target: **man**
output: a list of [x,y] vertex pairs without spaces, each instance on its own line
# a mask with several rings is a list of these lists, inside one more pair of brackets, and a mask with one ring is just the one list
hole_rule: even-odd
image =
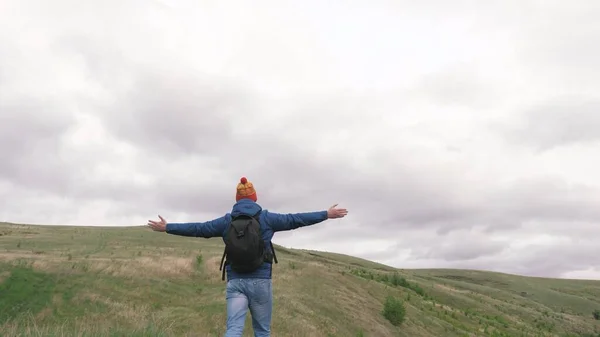
[[252,222],[252,216],[259,222],[255,224],[260,227],[260,236],[264,244],[260,243],[267,257],[253,272],[238,272],[231,265],[226,263],[225,270],[227,274],[226,296],[227,304],[227,328],[225,337],[242,336],[247,310],[250,310],[255,337],[269,337],[272,314],[272,266],[271,259],[273,255],[271,240],[275,232],[291,230],[319,223],[328,219],[342,218],[349,212],[345,209],[336,208],[337,204],[332,206],[327,210],[313,212],[289,214],[273,213],[263,209],[257,202],[257,195],[252,183],[243,176],[237,186],[236,201],[231,212],[211,221],[195,223],[168,223],[159,215],[160,221],[149,220],[148,226],[155,231],[164,232],[175,235],[210,238],[221,236],[226,243],[230,242],[232,236],[230,230],[235,230],[238,235],[241,230],[237,227],[231,227],[232,220],[239,218],[244,218],[246,232],[252,232],[248,229]]

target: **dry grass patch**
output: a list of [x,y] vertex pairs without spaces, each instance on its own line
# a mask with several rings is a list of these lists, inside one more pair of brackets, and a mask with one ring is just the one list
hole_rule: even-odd
[[51,316],[53,312],[52,309],[53,308],[47,307],[43,309],[38,313],[36,314],[35,319],[38,320],[43,320]]
[[93,302],[100,303],[108,307],[110,310],[111,315],[117,316],[128,322],[137,322],[144,321],[150,312],[150,308],[148,304],[140,305],[132,305],[131,303],[115,301],[107,297],[94,293],[84,292],[77,295],[73,300],[80,303],[86,300]]
[[328,269],[329,267],[329,265],[319,261],[307,261],[305,264],[306,266],[319,268],[320,269]]
[[0,255],[0,261],[3,262],[10,262],[21,259],[33,259],[40,258],[40,256],[32,253],[14,252],[1,252]]
[[63,269],[67,269],[63,259],[57,256],[49,255],[43,255],[32,253],[5,252],[0,254],[0,262],[14,265],[19,264],[23,264],[28,265],[37,270],[42,271],[55,271]]
[[463,290],[459,289],[449,286],[441,284],[435,284],[434,287],[436,288],[450,292],[459,293],[463,293],[463,294],[471,292],[468,290]]
[[48,336],[57,337],[89,337],[112,336],[200,336],[195,334],[177,334],[172,331],[169,324],[162,324],[152,317],[141,320],[136,322],[135,327],[123,327],[117,328],[113,325],[99,317],[95,318],[86,317],[86,319],[67,319],[60,323],[55,323],[51,325],[39,324],[34,316],[24,318],[22,322],[11,322],[0,326],[1,337],[44,337]]
[[216,279],[221,280],[222,271],[220,270],[219,270],[221,262],[221,257],[214,256],[205,260],[204,265],[205,271],[208,276],[212,279],[212,278]]
[[39,259],[34,259],[31,264],[31,265],[35,270],[47,272],[55,271],[60,268],[64,267],[64,266],[60,259],[56,258],[37,258]]
[[295,332],[297,336],[319,336],[319,330],[312,318],[315,314],[315,313],[309,306],[305,305],[295,297],[288,294],[280,294],[274,288],[274,302],[273,327],[272,331],[274,335],[282,334],[282,331],[286,331],[286,335],[289,335],[289,332]]
[[114,276],[137,276],[144,277],[148,275],[170,277],[179,277],[190,276],[193,272],[192,260],[188,258],[172,257],[135,257],[137,258],[123,259],[92,258],[87,260],[89,268],[89,270],[108,274]]

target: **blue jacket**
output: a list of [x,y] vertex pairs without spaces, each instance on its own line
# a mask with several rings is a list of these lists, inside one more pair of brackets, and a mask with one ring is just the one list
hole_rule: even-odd
[[[260,205],[249,199],[240,199],[233,207],[231,212],[219,218],[205,222],[185,223],[167,223],[166,232],[170,234],[185,236],[210,238],[220,236],[224,239],[225,233],[233,215],[243,214],[253,216],[261,211],[260,219],[262,238],[265,242],[265,247],[270,250],[270,242],[275,232],[291,230],[319,223],[327,219],[327,210],[322,211],[290,214],[282,214],[270,212],[262,209]],[[248,274],[239,274],[231,270],[230,265],[226,266],[227,280],[239,278],[271,278],[271,271],[272,265],[269,263],[263,263],[263,265],[253,272]]]

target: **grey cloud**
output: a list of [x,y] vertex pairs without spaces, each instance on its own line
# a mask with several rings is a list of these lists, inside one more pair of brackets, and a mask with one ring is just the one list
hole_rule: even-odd
[[[499,232],[509,232],[519,228],[526,222],[535,221],[551,222],[559,224],[600,220],[600,211],[595,200],[600,200],[600,190],[591,186],[579,185],[572,186],[558,178],[533,180],[529,179],[518,180],[508,185],[490,184],[488,191],[476,191],[469,187],[466,181],[457,178],[457,185],[464,185],[461,190],[444,189],[445,194],[435,193],[427,188],[427,175],[407,177],[414,189],[405,188],[409,185],[400,180],[380,184],[376,190],[382,202],[378,204],[370,201],[368,196],[367,186],[378,186],[375,181],[364,185],[366,190],[356,194],[365,196],[363,201],[356,201],[361,204],[358,216],[366,223],[376,222],[378,228],[385,229],[380,235],[389,235],[391,231],[401,231],[411,228],[426,228],[437,229],[439,234],[446,234],[461,228],[488,228],[488,233]],[[563,225],[552,228],[558,230]],[[368,227],[362,227],[365,232]],[[465,200],[459,201],[460,196]]]
[[252,120],[252,106],[244,104],[244,94],[237,92],[230,87],[225,89],[214,88],[219,81],[208,78],[204,81],[196,79],[193,75],[179,76],[167,76],[157,75],[147,72],[138,75],[133,91],[127,91],[112,109],[104,112],[106,127],[119,137],[152,148],[153,152],[162,150],[162,155],[175,151],[179,154],[188,155],[204,155],[218,153],[231,145],[236,139],[236,131],[243,133],[246,126],[246,120]]
[[516,55],[522,63],[524,72],[544,77],[548,80],[552,80],[554,85],[566,89],[590,81],[588,84],[593,83],[600,72],[600,67],[597,61],[600,57],[600,44],[596,43],[600,40],[600,22],[596,19],[600,13],[600,4],[593,0],[579,1],[576,6],[564,6],[563,2],[546,3],[546,2],[527,6],[536,12],[533,20],[525,20],[518,26],[522,28],[518,32],[520,39],[516,40],[517,44]]
[[[496,236],[516,237],[521,234],[535,232],[591,238],[598,235],[588,227],[600,219],[597,203],[600,193],[596,186],[569,185],[559,177],[525,178],[502,184],[496,176],[475,180],[450,162],[434,161],[434,152],[420,151],[425,147],[413,147],[409,137],[401,147],[390,139],[364,136],[381,126],[383,111],[402,111],[404,105],[383,108],[379,98],[334,91],[323,94],[298,93],[294,98],[269,99],[241,80],[222,78],[193,71],[185,62],[168,64],[167,57],[150,55],[144,65],[127,56],[135,47],[95,35],[69,33],[53,40],[51,53],[70,62],[71,69],[90,89],[46,99],[36,92],[28,96],[14,96],[12,80],[21,76],[15,71],[6,72],[7,59],[0,59],[1,110],[0,139],[2,145],[15,144],[1,150],[8,155],[0,168],[0,203],[3,217],[44,222],[76,222],[91,218],[84,213],[99,210],[96,225],[108,222],[129,225],[160,213],[172,221],[204,221],[229,211],[234,201],[235,186],[242,175],[255,183],[262,206],[276,212],[297,212],[321,210],[336,202],[350,210],[348,219],[302,229],[304,241],[325,246],[332,241],[349,242],[382,238],[397,244],[388,252],[369,255],[388,259],[409,248],[413,263],[433,263],[439,266],[468,267],[553,275],[598,263],[589,244],[564,243],[565,254],[547,261],[544,254],[557,253],[549,247],[512,252],[508,244],[492,240]],[[597,111],[600,104],[590,99],[586,104],[568,100],[558,105],[553,103],[528,111],[523,124],[500,130],[516,146],[526,142],[543,148],[597,140],[593,130],[600,128]],[[482,75],[459,67],[424,77],[415,91],[438,104],[459,104],[467,108],[499,93]],[[98,119],[105,132],[101,144],[76,146],[63,140],[78,123],[70,114],[74,102],[85,113]],[[331,148],[325,137],[343,136],[343,127],[351,131],[352,142]],[[292,233],[281,233],[275,239],[294,240]],[[465,234],[467,229],[487,230],[476,235]],[[487,144],[482,142],[478,151],[488,151]],[[507,13],[510,6],[495,5]],[[475,155],[473,165],[480,165]]]
[[[318,159],[309,151],[303,151],[301,146],[294,148],[290,143],[278,141],[278,132],[286,132],[285,124],[274,130],[259,128],[259,134],[244,131],[244,127],[259,124],[252,122],[257,107],[249,92],[231,83],[223,83],[216,79],[186,73],[181,67],[173,66],[171,73],[156,73],[149,69],[137,67],[130,68],[129,73],[134,79],[131,92],[119,87],[113,88],[112,94],[117,100],[111,105],[98,104],[96,112],[101,114],[106,127],[113,135],[124,141],[130,142],[154,158],[141,165],[151,165],[158,160],[169,161],[171,166],[184,165],[182,161],[176,159],[181,155],[204,158],[224,171],[231,172],[229,185],[224,182],[197,185],[190,183],[185,186],[171,183],[172,179],[159,180],[162,204],[178,210],[193,211],[199,207],[224,209],[229,199],[212,198],[218,190],[234,185],[241,174],[264,182],[258,185],[269,204],[276,208],[286,208],[317,200],[324,202],[345,198],[358,210],[353,213],[363,221],[375,221],[380,226],[389,225],[396,229],[404,229],[416,226],[430,226],[445,234],[452,229],[484,225],[494,228],[500,223],[504,229],[518,227],[523,219],[515,215],[528,206],[528,200],[521,199],[509,190],[500,195],[490,195],[463,200],[462,196],[474,193],[460,177],[448,176],[441,170],[434,172],[435,180],[427,173],[411,171],[401,165],[390,164],[386,154],[369,159],[379,162],[388,176],[367,177],[347,161]],[[75,48],[87,56],[90,73],[95,77],[111,69],[122,69],[125,61],[113,55],[105,57],[106,50],[76,38]],[[311,105],[314,111],[328,111],[336,105],[336,101],[331,100]],[[122,185],[122,190],[135,191],[140,195],[150,193],[149,188]],[[113,192],[102,193],[106,196],[123,195],[117,187]],[[245,163],[243,169],[235,168],[234,159]],[[84,194],[93,193],[94,187],[88,184]],[[359,105],[364,111],[361,115],[367,115],[368,107]],[[544,205],[539,205],[535,213],[544,211]],[[334,118],[335,114],[323,114],[324,118]],[[270,179],[259,180],[266,173]],[[537,199],[533,191],[528,198]],[[199,169],[203,162],[196,162]],[[546,205],[553,209],[555,205]],[[268,197],[275,194],[277,198]]]
[[467,106],[480,109],[485,106],[493,106],[495,101],[499,98],[501,92],[497,85],[487,81],[478,73],[476,64],[462,63],[451,66],[440,71],[425,75],[415,87],[409,92],[412,99],[419,97],[426,102],[435,102],[440,105],[455,106]]
[[117,52],[119,45],[101,44],[103,40],[98,38],[86,39],[77,35],[66,35],[55,45],[56,51],[66,56],[81,55],[84,61],[84,70],[93,81],[106,92],[110,100],[83,98],[82,103],[94,111],[101,119],[107,129],[118,138],[135,144],[162,156],[170,157],[184,155],[200,156],[219,152],[236,140],[237,132],[244,133],[245,123],[252,123],[254,107],[251,93],[237,83],[213,76],[206,75],[173,63],[168,67],[154,67],[136,64]]
[[515,181],[510,188],[503,191],[490,200],[490,205],[497,207],[502,211],[525,220],[558,220],[567,221],[600,220],[600,210],[597,206],[597,201],[600,197],[600,191],[597,187],[580,184],[570,184],[566,181],[557,177],[542,179],[523,179]]
[[[489,270],[529,276],[550,277],[562,277],[566,272],[586,269],[597,266],[600,262],[596,253],[597,249],[594,243],[598,240],[592,238],[588,240],[564,241],[557,243],[549,243],[544,245],[532,243],[523,248],[511,247],[508,243],[500,249],[498,245],[493,249],[482,252],[474,249],[472,253],[467,253],[470,245],[481,246],[487,241],[465,243],[463,252],[456,246],[458,255],[451,255],[457,259],[444,259],[432,255],[430,259],[412,259],[406,262],[401,262],[397,259],[389,258],[390,263],[400,266],[428,266],[424,268],[451,268]],[[423,238],[423,242],[427,242],[433,238]],[[437,247],[430,250],[437,253]],[[467,258],[461,260],[460,255]],[[416,257],[421,255],[412,255]]]
[[547,151],[557,147],[589,142],[595,142],[600,140],[600,134],[596,131],[600,129],[600,100],[577,97],[568,97],[560,100],[553,100],[542,105],[536,106],[523,113],[523,121],[515,125],[496,125],[497,130],[515,144],[526,144],[533,147],[539,151]]
[[591,239],[581,239],[570,241],[566,241],[544,245],[530,245],[518,255],[496,264],[499,268],[523,275],[553,277],[560,277],[567,271],[578,270],[582,270],[599,265],[600,261],[597,252],[597,240]]
[[61,161],[60,136],[72,126],[73,120],[70,115],[61,109],[61,103],[53,99],[40,99],[33,97],[22,96],[17,99],[1,99],[0,104],[0,148],[3,158],[0,168],[0,178],[21,184],[26,187],[35,189],[46,188],[56,191],[64,190],[66,178],[64,171],[69,169]]
[[[327,179],[327,172],[321,167],[318,172],[323,182],[319,181],[313,186],[328,186],[321,190],[314,188],[303,195],[321,199],[323,195],[329,196],[330,200],[348,199],[349,208],[354,209],[352,215],[361,226],[345,227],[343,232],[322,236],[325,240],[333,235],[338,239],[358,237],[390,238],[407,230],[428,228],[437,230],[439,234],[448,234],[455,230],[467,228],[486,228],[488,234],[497,233],[509,233],[532,221],[548,222],[550,230],[561,230],[567,222],[573,228],[577,227],[576,223],[600,220],[600,212],[594,200],[600,199],[600,191],[596,188],[588,186],[571,186],[559,179],[519,180],[507,185],[491,185],[488,191],[475,191],[464,181],[456,177],[456,185],[463,185],[462,189],[443,189],[444,193],[429,187],[427,183],[431,176],[414,174],[388,181],[356,175],[351,186],[345,184],[348,180]],[[306,185],[310,185],[313,172],[308,171],[305,177],[297,177]],[[277,194],[293,205],[295,196],[286,197],[286,190]],[[326,164],[322,162],[322,167],[334,167]],[[335,172],[330,172],[329,177],[333,177]]]
[[491,241],[485,238],[479,237],[470,238],[469,236],[464,237],[440,238],[438,244],[429,246],[424,254],[417,254],[412,256],[418,259],[432,259],[452,262],[457,261],[470,261],[485,256],[493,256],[498,254],[508,248],[503,243]]
[[[399,252],[408,251],[411,260],[420,261],[435,261],[443,265],[450,263],[467,263],[484,258],[495,258],[509,249],[509,242],[493,240],[494,238],[483,233],[471,230],[461,230],[446,234],[441,235],[425,229],[413,228],[408,230],[400,232],[387,232],[388,235],[392,235],[396,242],[395,244],[382,251],[378,251],[371,254],[366,252],[365,257],[387,260],[394,260],[397,256]],[[343,233],[344,229],[331,223],[328,230],[332,233],[334,232]],[[364,236],[359,236],[368,244],[369,238]],[[385,239],[386,237],[382,235],[379,239]]]
[[[600,240],[600,235],[590,224],[597,222],[600,218],[597,206],[593,201],[598,199],[600,190],[584,186],[574,187],[549,180],[519,181],[502,189],[492,188],[487,197],[481,196],[480,203],[474,204],[460,216],[445,221],[442,216],[438,221],[429,222],[420,217],[400,219],[404,212],[415,212],[412,208],[402,209],[402,203],[394,204],[399,197],[406,198],[410,195],[397,194],[393,199],[388,195],[382,199],[382,204],[390,208],[385,210],[367,205],[363,207],[358,199],[354,200],[356,207],[350,207],[352,216],[342,225],[334,224],[306,229],[312,235],[311,242],[316,245],[325,245],[329,240],[351,241],[357,238],[367,241],[371,239],[386,239],[396,242],[396,246],[385,252],[375,254],[381,260],[393,259],[394,253],[407,249],[412,250],[411,257],[417,261],[436,261],[435,266],[479,267],[485,269],[497,267],[501,270],[522,273],[529,272],[538,275],[547,272],[556,275],[572,269],[567,262],[574,254],[567,255],[550,267],[544,267],[544,263],[538,262],[545,258],[547,252],[539,250],[526,250],[531,255],[528,260],[511,260],[504,265],[505,256],[510,250],[510,241],[493,241],[495,235],[505,236],[547,234],[564,236],[582,240],[595,238]],[[583,268],[594,265],[594,260],[579,255],[577,267]],[[488,229],[477,235],[471,235],[463,229]],[[421,201],[424,208],[437,206],[424,199],[416,199]],[[575,245],[566,245],[564,249],[578,249]],[[470,193],[465,188],[461,193]]]
[[[73,221],[77,212],[72,206],[71,202],[64,199],[54,191],[50,192],[40,191],[33,188],[24,188],[21,186],[16,186],[6,181],[0,180],[0,221],[31,224],[64,224],[66,223],[77,224],[77,221]],[[83,206],[80,203],[79,207]]]

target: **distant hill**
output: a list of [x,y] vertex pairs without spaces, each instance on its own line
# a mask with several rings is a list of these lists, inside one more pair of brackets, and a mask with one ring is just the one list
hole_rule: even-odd
[[[221,239],[187,238],[152,232],[145,227],[67,227],[0,224],[0,336],[223,336],[225,323],[224,285],[219,269],[223,245]],[[535,278],[480,271],[448,270],[401,270],[361,259],[338,254],[291,249],[276,246],[279,262],[274,269],[274,299],[273,336],[338,336],[343,337],[366,336],[380,337],[391,336],[600,336],[600,320],[595,319],[593,313],[600,309],[600,281],[590,281]],[[252,336],[250,318],[248,314],[245,336]]]

